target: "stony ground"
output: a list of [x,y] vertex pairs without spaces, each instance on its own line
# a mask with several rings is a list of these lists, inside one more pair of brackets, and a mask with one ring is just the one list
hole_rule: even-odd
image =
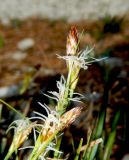
[[[41,99],[39,92],[40,89],[47,90],[54,90],[55,88],[56,80],[60,78],[60,74],[66,74],[66,68],[65,63],[57,58],[57,54],[65,55],[66,38],[69,30],[72,25],[76,25],[80,33],[83,31],[83,36],[80,41],[82,50],[87,45],[94,46],[95,56],[108,56],[109,60],[103,64],[94,64],[89,67],[88,71],[84,72],[82,71],[80,75],[80,79],[78,87],[78,91],[89,96],[88,105],[88,111],[84,112],[80,121],[76,124],[77,128],[76,133],[73,129],[73,136],[78,139],[79,134],[81,129],[83,137],[89,126],[93,123],[92,121],[96,116],[102,100],[101,96],[103,93],[104,85],[104,79],[103,74],[105,69],[110,70],[109,79],[109,105],[107,109],[107,113],[106,126],[107,128],[111,126],[111,121],[114,114],[119,108],[122,109],[128,113],[129,107],[128,109],[129,103],[128,99],[129,91],[129,40],[129,18],[120,19],[118,18],[110,19],[108,17],[104,19],[92,22],[86,21],[68,24],[64,21],[51,21],[33,18],[25,21],[13,20],[7,25],[0,24],[0,95],[2,98],[2,95],[8,87],[15,86],[17,89],[28,75],[36,85],[37,89],[30,87],[28,83],[26,87],[33,88],[33,92],[25,92],[25,95],[19,96],[17,91],[13,96],[14,89],[10,95],[3,94],[5,99],[14,106],[19,106],[26,114],[33,110],[30,106],[25,108],[22,107],[23,99],[27,106],[28,106],[27,100],[31,97],[37,100]],[[118,135],[113,150],[112,160],[117,159],[124,156],[124,154],[129,153],[128,135],[128,128],[129,124],[127,123],[127,128],[125,140],[122,139],[124,125],[123,119],[121,119],[118,128]],[[9,112],[5,109],[3,112],[2,128],[0,130],[0,135],[5,136],[5,129],[12,120],[8,120],[7,113]],[[37,104],[33,102],[31,106],[35,107]],[[67,136],[71,137],[70,133],[66,133]]]
[[[35,19],[31,19],[26,21],[12,20],[11,24],[7,26],[0,24],[0,82],[0,87],[10,85],[17,83],[23,79],[23,76],[26,71],[37,66],[37,65],[41,65],[41,66],[44,71],[45,72],[41,74],[53,73],[51,72],[60,73],[65,69],[64,63],[58,59],[56,54],[65,55],[66,36],[67,36],[69,29],[71,25],[76,25],[80,32],[84,31],[83,36],[81,39],[81,45],[83,49],[87,45],[94,46],[95,54],[102,53],[106,48],[110,48],[117,45],[122,44],[128,43],[129,32],[127,28],[129,27],[129,23],[123,22],[120,31],[114,34],[108,33],[104,35],[103,31],[104,25],[104,21],[88,22],[83,22],[68,24],[64,21],[52,21]],[[23,49],[19,47],[19,43],[29,38],[33,42],[32,46],[28,46],[27,48]]]

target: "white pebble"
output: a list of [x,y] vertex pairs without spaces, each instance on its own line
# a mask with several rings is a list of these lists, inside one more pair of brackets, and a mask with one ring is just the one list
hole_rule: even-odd
[[22,50],[23,51],[24,51],[33,47],[35,42],[34,41],[32,38],[27,38],[25,39],[24,39],[19,42],[18,43],[17,45],[18,49]]
[[127,154],[121,159],[124,160],[129,160],[129,154]]
[[22,60],[26,58],[27,56],[27,54],[23,52],[19,51],[17,51],[13,53],[12,54],[11,58],[15,60]]

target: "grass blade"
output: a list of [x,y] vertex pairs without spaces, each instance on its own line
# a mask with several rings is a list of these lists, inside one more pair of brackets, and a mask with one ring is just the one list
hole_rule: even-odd
[[74,160],[78,160],[80,155],[81,147],[82,147],[83,139],[81,138],[78,148],[76,152],[76,156],[75,156]]

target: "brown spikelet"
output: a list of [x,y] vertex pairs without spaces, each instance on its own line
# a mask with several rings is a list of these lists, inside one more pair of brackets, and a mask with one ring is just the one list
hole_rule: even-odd
[[95,140],[90,143],[90,147],[92,147],[97,144],[102,143],[103,139],[101,138],[99,138]]
[[82,108],[83,107],[76,107],[74,108],[69,111],[65,113],[61,116],[60,120],[62,124],[62,127],[63,129],[67,127],[72,123],[73,123],[74,120],[80,115]]
[[[51,125],[48,125],[44,126],[43,130],[42,128],[41,141],[47,141],[45,140],[49,139],[50,136],[55,133],[56,130],[61,131],[65,128],[67,127],[80,115],[82,107],[76,107],[67,112],[62,115],[59,119],[60,123],[58,124],[54,123],[54,120],[52,124],[51,122]],[[49,118],[46,120],[46,124],[48,124],[49,120]]]
[[43,128],[42,133],[42,141],[46,141],[58,128],[58,126],[57,125],[53,123],[53,125],[51,127],[47,128]]
[[75,26],[72,26],[68,36],[67,39],[66,47],[66,51],[67,55],[76,55],[78,48],[78,35],[77,30]]

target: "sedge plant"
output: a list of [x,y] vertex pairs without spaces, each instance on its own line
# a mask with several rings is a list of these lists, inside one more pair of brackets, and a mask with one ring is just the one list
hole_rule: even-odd
[[[61,137],[63,133],[63,130],[69,126],[80,114],[82,110],[82,106],[78,106],[73,108],[69,108],[69,104],[72,102],[80,102],[83,97],[80,93],[76,93],[75,91],[79,78],[79,74],[81,69],[87,70],[89,65],[93,62],[103,60],[101,59],[96,59],[91,56],[94,49],[88,47],[82,51],[79,50],[79,34],[76,28],[72,26],[67,38],[66,51],[66,55],[62,56],[58,55],[58,58],[65,60],[67,66],[68,74],[66,78],[62,75],[59,81],[57,81],[57,85],[58,91],[49,91],[48,94],[43,94],[48,97],[53,99],[57,101],[55,108],[55,110],[51,110],[46,104],[38,103],[42,108],[46,110],[47,115],[44,115],[38,112],[34,112],[36,116],[29,118],[24,116],[20,119],[15,121],[10,125],[8,130],[14,129],[14,134],[13,138],[12,143],[6,156],[4,160],[8,160],[12,155],[13,153],[18,151],[21,146],[27,139],[30,133],[33,132],[34,138],[34,145],[22,148],[23,149],[28,148],[32,150],[29,155],[28,160],[39,160],[39,159],[43,160],[49,158],[49,152],[53,150],[55,158],[59,159],[63,153],[60,149],[60,145],[62,141]],[[79,160],[79,153],[80,155],[83,140],[81,139],[80,143],[78,147],[76,157],[75,155],[75,160]],[[101,142],[102,140],[98,139],[98,141],[88,142],[89,145],[92,146]]]

